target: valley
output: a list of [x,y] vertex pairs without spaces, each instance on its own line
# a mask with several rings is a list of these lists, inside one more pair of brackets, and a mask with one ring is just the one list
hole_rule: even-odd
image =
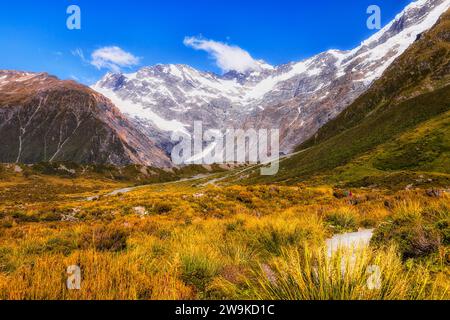
[[[448,299],[448,258],[449,198],[445,192],[432,193],[422,188],[393,191],[389,188],[358,188],[342,189],[326,185],[303,183],[288,186],[274,185],[259,185],[249,186],[208,184],[215,174],[178,182],[159,183],[120,192],[110,192],[125,184],[105,180],[40,177],[47,183],[35,188],[25,183],[20,186],[21,195],[10,193],[2,195],[0,227],[0,298],[5,299],[391,299]],[[366,229],[375,229],[369,246],[355,251],[336,251],[330,256],[326,241],[336,235]],[[64,287],[65,271],[70,264],[80,266],[82,273],[82,289],[73,291]],[[365,270],[374,264],[382,270],[382,288],[378,290],[368,289],[365,284],[370,276]],[[357,264],[341,269],[352,256]],[[10,180],[17,183],[21,175],[15,174]],[[321,279],[317,284],[311,276],[315,274]],[[315,260],[315,268],[307,263]],[[53,197],[39,197],[53,193]],[[341,273],[350,276],[340,278]]]
[[[446,0],[419,0],[408,5],[391,23],[351,51],[330,50],[302,61],[273,66],[258,60],[250,70],[233,70],[220,75],[181,64],[160,64],[141,68],[134,73],[110,72],[90,87],[43,73],[0,70],[0,300],[450,300],[450,2]],[[199,135],[238,127],[239,132],[278,129],[280,151],[275,143],[270,149],[280,157],[271,161],[274,174],[265,175],[269,165],[240,159],[213,161],[207,151],[216,148],[215,143],[190,143],[198,120],[204,125]],[[173,136],[187,137],[188,161],[175,162]],[[66,284],[71,270],[80,270],[80,288],[71,288]],[[246,148],[240,133],[233,149]],[[207,309],[183,309],[179,312],[207,313]],[[186,38],[185,45],[195,46],[196,38]]]

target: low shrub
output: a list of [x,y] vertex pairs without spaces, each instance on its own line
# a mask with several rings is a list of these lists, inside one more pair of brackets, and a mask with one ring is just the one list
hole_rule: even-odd
[[127,239],[129,235],[127,231],[123,229],[112,225],[107,226],[96,226],[91,228],[87,231],[82,234],[81,237],[79,247],[83,249],[88,249],[93,248],[100,251],[108,251],[117,252],[126,249],[127,245]]
[[24,223],[31,222],[38,222],[39,220],[39,218],[33,215],[29,215],[23,212],[18,211],[13,213],[11,215],[14,220],[20,223],[21,222],[26,222]]
[[65,236],[67,237],[61,236],[63,237],[58,237],[52,238],[47,241],[45,245],[45,251],[51,252],[54,253],[60,253],[66,256],[70,255],[73,251],[77,249],[78,247],[76,239],[72,236]]
[[172,207],[170,204],[166,203],[156,203],[153,207],[153,212],[154,212],[158,215],[162,215],[170,213],[172,211]]
[[45,213],[44,213],[39,216],[39,220],[43,222],[50,222],[61,221],[61,220],[63,216],[61,213],[53,212],[47,212]]
[[449,231],[448,224],[448,218],[441,219],[447,214],[444,212],[436,211],[429,207],[427,208],[416,202],[410,201],[404,201],[397,204],[394,210],[394,214],[383,223],[376,231],[372,240],[372,244],[379,247],[387,243],[395,243],[399,249],[403,259],[416,258],[428,256],[439,251],[440,246],[448,240],[448,235]]
[[225,225],[227,233],[228,232],[233,232],[242,229],[245,223],[245,221],[241,219],[239,219],[228,223]]

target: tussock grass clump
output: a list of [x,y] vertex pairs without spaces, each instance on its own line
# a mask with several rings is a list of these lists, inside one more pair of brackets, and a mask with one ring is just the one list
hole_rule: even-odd
[[268,255],[281,255],[283,248],[301,246],[304,242],[319,243],[325,238],[325,231],[322,219],[318,216],[309,212],[301,211],[298,207],[294,207],[280,214],[276,215],[267,216],[253,221],[246,230],[245,235],[257,250]]
[[358,213],[353,207],[345,206],[331,211],[331,212],[327,213],[325,219],[336,232],[339,233],[355,231],[358,225]]
[[211,258],[209,255],[200,253],[191,253],[187,254],[183,254],[181,257],[182,274],[181,275],[182,280],[188,285],[194,286],[197,290],[201,292],[205,291],[206,287],[219,272],[220,268],[220,263],[217,263],[217,260]]
[[359,223],[361,227],[368,229],[374,228],[378,227],[380,223],[384,220],[390,215],[390,211],[386,208],[385,204],[378,204],[370,204],[370,206],[365,206],[362,211],[359,217]]
[[357,300],[380,299],[385,300],[396,299],[449,299],[448,288],[443,288],[437,280],[433,280],[430,273],[425,267],[417,266],[413,269],[405,268],[394,246],[382,251],[375,251],[368,249],[353,251],[341,251],[329,257],[325,249],[305,247],[300,250],[284,250],[282,256],[274,259],[269,265],[262,265],[248,281],[248,286],[252,296],[258,299],[281,300]]
[[181,282],[186,286],[199,298],[207,298],[206,293],[208,287],[215,277],[218,276],[222,269],[228,262],[228,258],[221,253],[219,245],[222,243],[219,235],[211,232],[217,228],[217,224],[213,221],[206,221],[201,224],[196,223],[188,226],[180,226],[173,231],[174,236],[166,240],[159,240],[160,245],[163,246],[166,253],[158,264],[160,270],[167,268],[176,268],[176,275]]

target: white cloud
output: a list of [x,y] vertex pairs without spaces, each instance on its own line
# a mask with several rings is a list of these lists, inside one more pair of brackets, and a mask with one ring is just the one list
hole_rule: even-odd
[[212,40],[205,39],[198,37],[185,37],[183,44],[197,50],[202,50],[208,52],[213,59],[215,59],[217,65],[224,73],[233,70],[239,72],[253,71],[258,71],[262,69],[262,62],[255,60],[248,52],[237,46],[232,45]]
[[104,47],[96,50],[92,53],[90,63],[94,66],[100,69],[104,68],[109,69],[114,72],[120,72],[120,69],[126,67],[131,67],[140,63],[140,59],[132,54],[116,46],[112,46],[108,47]]

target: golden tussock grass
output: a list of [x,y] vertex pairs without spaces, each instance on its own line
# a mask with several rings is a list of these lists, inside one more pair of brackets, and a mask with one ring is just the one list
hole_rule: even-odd
[[[11,205],[12,199],[0,206],[0,299],[161,299],[448,299],[449,271],[448,247],[449,235],[449,202],[447,196],[440,198],[428,198],[420,191],[391,194],[360,191],[352,198],[335,198],[331,187],[275,186],[194,187],[185,183],[149,186],[132,192],[90,201],[70,195],[66,199],[41,203],[21,201],[20,205]],[[357,230],[361,228],[376,228],[375,235],[370,247],[355,253],[341,252],[329,258],[325,247],[325,240],[337,233]],[[81,290],[67,290],[67,268],[72,265],[80,266],[82,275]],[[381,289],[369,290],[366,284],[372,274],[366,270],[375,264],[381,273]],[[62,221],[67,216],[75,219]]]

